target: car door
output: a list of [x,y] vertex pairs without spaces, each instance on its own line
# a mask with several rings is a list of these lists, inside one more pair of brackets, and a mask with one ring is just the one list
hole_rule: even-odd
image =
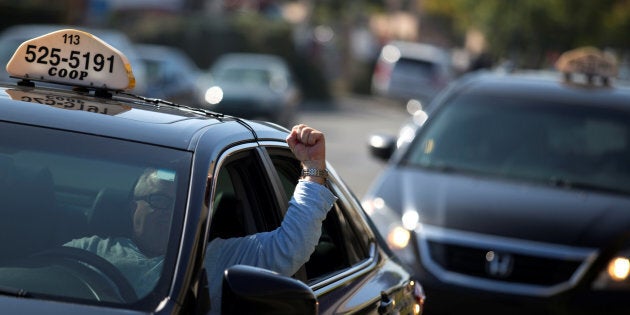
[[[394,294],[404,288],[409,275],[400,268],[383,259],[372,232],[359,211],[361,206],[334,173],[326,185],[338,198],[323,223],[321,238],[311,258],[293,277],[309,285],[319,300],[320,314],[355,313],[389,313],[385,307],[385,312],[379,312],[379,307],[391,305],[388,293]],[[209,239],[237,237],[275,229],[279,226],[286,211],[302,167],[286,146],[279,143],[271,143],[264,149],[253,144],[234,147],[222,155],[213,174],[216,178],[214,191],[212,195],[212,215]],[[392,313],[398,309],[391,308]]]
[[[389,313],[388,306],[392,304],[389,296],[380,293],[396,292],[405,287],[406,283],[402,280],[409,275],[381,259],[380,252],[373,234],[360,211],[360,206],[356,199],[332,171],[331,176],[326,185],[338,198],[323,223],[321,237],[310,259],[295,276],[309,285],[318,297],[320,314],[374,313],[385,314]],[[267,147],[270,162],[277,178],[271,182],[277,186],[276,190],[284,192],[287,201],[291,198],[301,170],[301,165],[287,148]],[[399,310],[391,308],[392,313]],[[402,307],[406,307],[406,303],[401,303]],[[286,211],[286,206],[280,208]],[[380,306],[384,307],[379,311]]]

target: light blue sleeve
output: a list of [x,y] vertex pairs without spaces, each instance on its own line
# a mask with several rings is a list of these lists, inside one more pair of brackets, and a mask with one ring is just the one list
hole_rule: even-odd
[[149,258],[145,256],[131,239],[122,237],[114,238],[102,238],[98,236],[92,236],[79,239],[75,239],[62,246],[79,248],[94,253],[110,262],[113,265],[123,274],[134,288],[138,297],[142,298],[148,294],[155,286],[160,277],[163,265],[164,256],[158,256]]
[[260,233],[240,238],[222,239],[216,239],[210,242],[208,246],[204,263],[207,271],[213,312],[219,309],[220,302],[222,278],[224,270],[233,265],[240,264],[255,266],[271,270],[287,276],[293,275],[303,264],[307,262],[313,252],[321,234],[322,223],[337,198],[324,186],[310,181],[300,181],[296,187],[293,197],[289,203],[289,207],[281,226],[273,231]]

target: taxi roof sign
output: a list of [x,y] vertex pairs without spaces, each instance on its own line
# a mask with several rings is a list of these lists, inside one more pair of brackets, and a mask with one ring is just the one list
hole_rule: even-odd
[[588,83],[592,83],[592,81],[595,77],[599,77],[605,85],[609,85],[609,79],[618,76],[618,68],[617,61],[614,55],[600,50],[594,47],[587,46],[568,51],[562,54],[556,62],[555,66],[557,70],[565,74],[565,78],[570,80],[572,74],[581,74],[586,76]]
[[131,90],[135,85],[135,79],[128,59],[119,51],[99,38],[89,33],[74,29],[64,29],[40,36],[26,41],[19,46],[6,67],[7,72],[13,77],[29,80],[43,81],[82,87],[112,90]]

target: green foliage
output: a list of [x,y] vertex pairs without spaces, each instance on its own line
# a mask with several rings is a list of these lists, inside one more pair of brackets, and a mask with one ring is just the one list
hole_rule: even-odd
[[291,35],[292,29],[288,23],[278,19],[269,19],[253,12],[246,12],[234,15],[230,22],[232,29],[236,30],[245,40],[247,45],[247,49],[258,52],[282,55],[289,53],[293,50],[293,43]]
[[546,54],[561,52],[580,46],[588,45],[603,48],[610,47],[622,50],[630,50],[630,43],[627,39],[627,32],[630,28],[630,0],[607,0],[587,1],[565,0],[424,0],[425,15],[449,15],[453,20],[454,29],[462,34],[470,28],[478,29],[485,34],[490,52],[496,56],[513,58],[522,65],[532,67],[547,66]]

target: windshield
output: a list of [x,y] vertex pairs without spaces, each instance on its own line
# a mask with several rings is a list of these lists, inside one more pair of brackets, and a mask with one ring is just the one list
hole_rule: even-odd
[[436,70],[438,64],[428,61],[424,60],[420,60],[410,59],[401,58],[396,64],[393,72],[393,76],[397,75],[399,80],[411,80],[411,82],[415,82],[419,79],[423,79],[428,81],[432,79],[437,75]]
[[630,114],[626,111],[612,108],[602,104],[588,106],[551,103],[531,100],[483,96],[464,96],[460,95],[434,114],[433,118],[420,132],[404,162],[410,165],[434,168],[443,170],[473,172],[478,174],[539,181],[570,187],[580,187],[630,193],[630,149],[628,144],[630,133]]
[[183,220],[186,191],[191,155],[186,152],[125,141],[27,126],[1,123],[0,130],[5,136],[0,139],[0,284],[3,294],[18,293],[22,296],[35,296],[53,299],[68,299],[111,304],[158,303],[152,300],[166,295],[172,276]]
[[270,77],[269,71],[261,69],[235,68],[226,68],[216,73],[216,78],[218,81],[227,83],[228,82],[241,84],[246,85],[252,85],[265,86],[269,85]]

